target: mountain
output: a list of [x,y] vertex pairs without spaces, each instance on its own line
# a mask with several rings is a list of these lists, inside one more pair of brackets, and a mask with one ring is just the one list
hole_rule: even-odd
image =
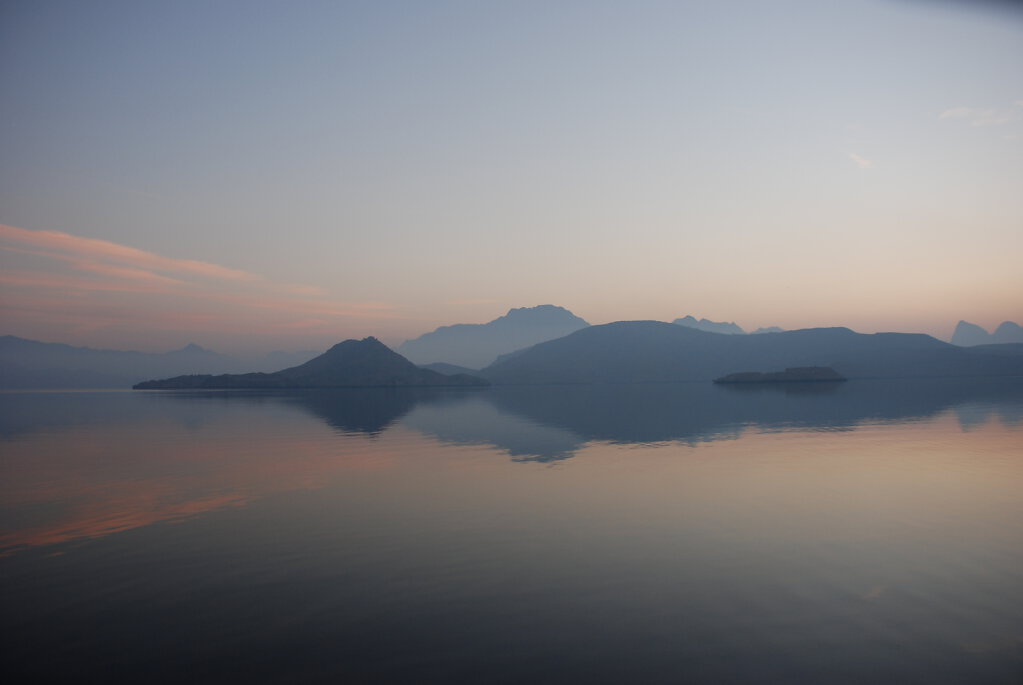
[[969,346],[993,344],[1016,343],[1023,343],[1023,327],[1012,321],[1003,321],[991,335],[982,327],[966,321],[960,321],[957,325],[951,339],[952,344],[960,346]]
[[690,314],[671,322],[675,325],[685,326],[708,332],[727,334],[734,334],[738,335],[747,333],[742,328],[733,322],[716,322],[703,318],[698,320]]
[[589,326],[587,322],[562,307],[551,305],[542,305],[530,308],[513,308],[505,315],[484,324],[458,324],[440,327],[417,338],[406,341],[396,348],[398,352],[417,364],[442,362],[472,369],[479,369],[493,362],[498,356],[542,342],[555,339]]
[[237,357],[216,352],[191,343],[180,349],[162,353],[157,353],[81,347],[58,343],[48,343],[8,335],[0,337],[0,389],[72,389],[126,388],[150,378],[192,374],[232,373],[246,371],[270,371],[300,364],[316,356],[319,352],[309,351],[289,352],[279,351],[253,356]]
[[[671,323],[708,332],[738,335],[748,333],[734,322],[715,322],[705,318],[697,319],[690,314],[685,317],[677,319]],[[783,332],[785,329],[775,326],[761,327],[751,332],[750,334],[759,334]]]
[[497,384],[611,383],[705,381],[740,371],[770,371],[778,368],[828,366],[847,378],[876,378],[1023,375],[1023,358],[1011,355],[991,354],[962,349],[923,334],[880,333],[865,336],[844,328],[808,329],[754,336],[724,335],[656,321],[631,321],[588,327],[557,340],[544,342],[482,370],[483,375]]
[[983,328],[977,325],[961,320],[957,325],[951,339],[951,343],[960,346],[969,346],[992,343],[990,334]]
[[1015,343],[1023,343],[1023,327],[1016,323],[1011,321],[1005,321],[999,325],[995,331],[991,336],[991,342],[996,344]]
[[371,336],[361,340],[347,340],[335,345],[323,354],[301,365],[272,373],[257,373],[213,375],[190,375],[138,383],[134,389],[222,389],[363,387],[430,386],[475,386],[488,384],[485,380],[464,375],[446,376],[430,370],[419,368]]
[[142,380],[156,376],[187,373],[227,372],[241,370],[238,360],[191,344],[181,349],[165,353],[152,353],[79,347],[58,343],[47,343],[9,335],[0,337],[0,388],[126,388]]

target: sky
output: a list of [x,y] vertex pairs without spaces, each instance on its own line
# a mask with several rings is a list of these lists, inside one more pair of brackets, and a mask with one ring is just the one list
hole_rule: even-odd
[[224,352],[324,348],[343,339],[373,335],[392,345],[445,324],[486,322],[514,307],[557,304],[596,324],[625,319],[671,320],[688,314],[755,327],[847,326],[855,330],[924,332],[947,339],[960,318],[992,329],[1004,320],[1023,321],[1023,16],[1018,3],[943,0],[519,1],[79,1],[6,0],[0,14],[0,334],[87,346],[163,351],[192,342]]

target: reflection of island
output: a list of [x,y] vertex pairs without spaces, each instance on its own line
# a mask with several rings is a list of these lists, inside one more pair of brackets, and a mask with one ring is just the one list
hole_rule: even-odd
[[691,444],[738,437],[745,429],[774,430],[792,428],[807,430],[850,429],[862,423],[928,417],[964,404],[987,406],[1009,423],[1023,405],[1023,382],[1019,379],[919,379],[910,381],[890,380],[863,380],[847,383],[737,384],[733,385],[687,384],[521,387],[493,388],[481,394],[501,410],[578,436],[580,443],[596,440],[620,443],[683,442]]
[[585,444],[585,439],[573,432],[557,426],[547,425],[506,410],[494,402],[489,393],[483,392],[467,396],[463,402],[444,404],[421,404],[402,418],[401,423],[447,443],[463,445],[490,445],[505,451],[515,461],[552,462],[570,457]]
[[1017,419],[1023,404],[1023,384],[1017,379],[922,379],[910,381],[882,380],[841,383],[664,384],[588,386],[498,387],[455,395],[450,402],[419,402],[399,422],[452,444],[488,444],[503,450],[518,461],[551,461],[570,457],[589,441],[625,443],[681,442],[690,444],[738,438],[746,429],[771,430],[794,428],[805,430],[851,429],[864,422],[891,421],[928,417],[958,406],[986,407],[1008,423]]
[[572,457],[592,441],[631,444],[675,442],[691,444],[739,438],[745,431],[814,430],[854,430],[859,424],[925,418],[952,408],[966,431],[997,418],[1011,426],[1023,422],[1023,383],[1018,379],[961,380],[867,381],[833,384],[678,384],[518,387],[472,389],[390,389],[230,392],[0,394],[0,436],[5,448],[5,478],[0,480],[1,512],[10,526],[0,538],[0,550],[95,537],[245,504],[270,493],[321,487],[341,475],[385,467],[403,456],[425,454],[441,443],[482,446],[482,454],[496,448],[516,461],[552,462]]
[[332,388],[326,389],[232,391],[228,392],[206,391],[179,391],[163,394],[145,395],[163,402],[194,403],[213,403],[230,406],[254,405],[271,403],[298,408],[315,416],[341,432],[373,435],[381,433],[418,405],[440,404],[447,405],[459,402],[462,397],[473,395],[480,391],[473,389],[405,388]]
[[[169,404],[177,408],[164,416],[179,416],[181,421],[203,422],[208,413],[201,409],[205,402],[235,408],[240,412],[253,405],[297,409],[317,417],[340,432],[376,435],[399,423],[449,443],[492,445],[507,452],[516,461],[550,461],[570,457],[589,440],[620,443],[681,442],[692,444],[739,437],[746,429],[848,429],[865,422],[927,417],[959,406],[989,407],[1009,423],[1008,408],[1023,406],[1023,383],[1018,379],[978,379],[859,380],[847,383],[743,383],[715,385],[702,383],[470,388],[385,388],[272,391],[156,393],[141,396],[142,402],[126,403],[124,414],[138,420],[144,407],[165,412]],[[53,416],[38,419],[52,422]]]
[[713,383],[720,384],[777,383],[816,383],[823,382],[827,383],[844,381],[848,380],[836,372],[832,367],[792,367],[780,372],[742,372],[734,373],[714,379]]

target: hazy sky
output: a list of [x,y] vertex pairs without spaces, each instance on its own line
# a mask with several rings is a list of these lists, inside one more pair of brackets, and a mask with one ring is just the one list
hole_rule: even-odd
[[9,0],[0,4],[0,230],[2,334],[96,346],[165,350],[193,341],[219,350],[321,348],[345,338],[374,335],[392,344],[447,323],[487,321],[515,306],[557,303],[596,324],[621,319],[673,319],[687,313],[748,327],[846,325],[860,331],[907,330],[946,336],[961,317],[991,328],[1004,319],[1023,320],[1023,13],[1004,3],[907,0],[660,2],[485,1],[81,1]]

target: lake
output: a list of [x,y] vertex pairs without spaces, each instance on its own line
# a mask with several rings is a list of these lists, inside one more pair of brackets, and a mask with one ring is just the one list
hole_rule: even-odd
[[835,384],[729,387],[708,384],[279,392],[10,392],[0,394],[2,529],[0,539],[4,658],[6,682],[524,683],[1023,683],[1023,379],[862,381]]

